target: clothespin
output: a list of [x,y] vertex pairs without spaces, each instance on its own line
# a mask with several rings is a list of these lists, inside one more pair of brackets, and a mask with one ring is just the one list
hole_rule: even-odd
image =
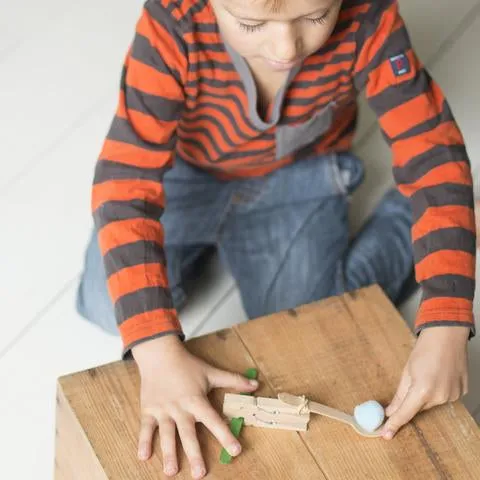
[[278,399],[261,397],[247,397],[240,395],[227,393],[224,400],[223,411],[224,415],[229,418],[236,418],[240,417],[244,419],[243,423],[248,426],[299,431],[306,431],[310,417],[310,413],[306,407],[307,401],[305,398],[305,404],[293,405],[288,404]]

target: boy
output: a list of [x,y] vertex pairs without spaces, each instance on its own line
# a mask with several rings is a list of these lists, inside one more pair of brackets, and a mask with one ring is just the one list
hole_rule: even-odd
[[[240,452],[240,446],[205,398],[210,388],[223,387],[252,392],[257,387],[240,376],[218,370],[187,353],[181,343],[182,333],[176,312],[186,301],[181,282],[208,246],[216,245],[237,281],[247,315],[252,318],[378,282],[396,304],[413,266],[424,293],[415,328],[419,336],[391,405],[383,436],[390,438],[420,410],[460,398],[467,390],[466,344],[474,329],[472,303],[474,291],[475,233],[471,172],[462,137],[440,89],[415,57],[395,0],[147,0],[123,71],[119,106],[96,168],[92,201],[96,230],[87,254],[87,263],[79,294],[79,308],[84,316],[110,330],[119,328],[126,354],[132,352],[141,373],[142,424],[139,442],[139,458],[150,457],[152,436],[158,426],[165,473],[173,476],[178,470],[175,439],[177,429],[195,479],[207,473],[195,431],[195,421],[204,423],[233,456]],[[349,244],[347,220],[348,197],[362,181],[362,163],[349,152],[356,120],[356,93],[364,88],[393,152],[397,189],[388,192],[361,233]]]

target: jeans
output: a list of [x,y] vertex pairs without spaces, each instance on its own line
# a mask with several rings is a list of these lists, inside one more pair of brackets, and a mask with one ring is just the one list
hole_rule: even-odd
[[[412,281],[413,255],[411,240],[412,215],[409,202],[396,188],[387,192],[368,221],[355,238],[349,236],[348,215],[349,197],[362,181],[364,173],[362,162],[350,153],[339,154],[333,153],[296,162],[264,177],[227,181],[222,180],[178,159],[164,178],[166,208],[161,220],[164,227],[168,278],[175,307],[180,310],[186,301],[185,285],[191,279],[194,268],[204,253],[214,247],[235,278],[247,317],[254,318],[316,301],[373,284],[379,284],[393,303],[398,304],[406,283]],[[107,289],[105,272],[97,241],[97,233],[93,231],[87,251],[77,298],[77,309],[83,317],[111,333],[119,333]]]

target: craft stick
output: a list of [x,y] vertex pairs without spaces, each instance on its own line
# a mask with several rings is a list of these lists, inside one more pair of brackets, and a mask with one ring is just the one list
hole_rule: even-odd
[[260,409],[269,411],[273,411],[279,413],[296,414],[300,414],[301,412],[299,408],[291,405],[286,404],[280,400],[275,398],[257,397],[257,404]]
[[278,414],[269,414],[262,412],[255,414],[249,414],[244,417],[244,425],[265,428],[299,431],[306,431],[308,426],[309,417],[301,416],[302,417],[289,416]]

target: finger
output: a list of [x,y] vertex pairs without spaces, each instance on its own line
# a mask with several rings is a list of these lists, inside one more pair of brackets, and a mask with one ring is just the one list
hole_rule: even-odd
[[185,417],[180,420],[177,420],[177,427],[184,450],[190,464],[192,477],[195,479],[199,479],[204,477],[206,473],[205,463],[202,456],[200,447],[196,432],[194,418]]
[[425,404],[424,410],[427,410],[437,406],[443,405],[447,403],[451,403],[455,402],[461,398],[462,392],[462,382],[460,378],[453,386],[449,387],[444,387],[438,394]]
[[174,476],[178,471],[178,464],[176,448],[176,429],[174,421],[169,418],[163,418],[158,421],[159,434],[160,444],[162,452],[164,473],[168,476]]
[[386,409],[386,415],[389,417],[393,415],[398,409],[404,400],[411,385],[411,381],[410,377],[405,370],[401,378],[396,392],[390,404]]
[[232,389],[239,392],[252,392],[258,388],[258,381],[254,380],[250,380],[238,373],[233,373],[214,368],[211,368],[208,373],[208,377],[210,384],[213,388],[225,388]]
[[231,456],[236,456],[240,454],[241,450],[241,445],[232,433],[228,426],[224,422],[220,416],[216,411],[209,403],[205,402],[205,404],[197,410],[197,420],[202,422],[212,433]]
[[139,435],[138,452],[138,458],[141,460],[146,460],[151,457],[152,443],[152,438],[157,425],[156,419],[150,415],[143,415],[142,417],[140,431]]
[[428,402],[423,406],[423,410],[428,410],[437,406],[439,406],[447,403],[451,401],[455,401],[454,399],[455,393],[454,395],[453,391],[450,397],[445,396],[441,396],[434,399]]
[[392,439],[399,429],[406,424],[422,409],[426,402],[425,402],[423,393],[413,385],[409,390],[403,401],[394,414],[387,421],[383,429],[383,435],[385,439]]

